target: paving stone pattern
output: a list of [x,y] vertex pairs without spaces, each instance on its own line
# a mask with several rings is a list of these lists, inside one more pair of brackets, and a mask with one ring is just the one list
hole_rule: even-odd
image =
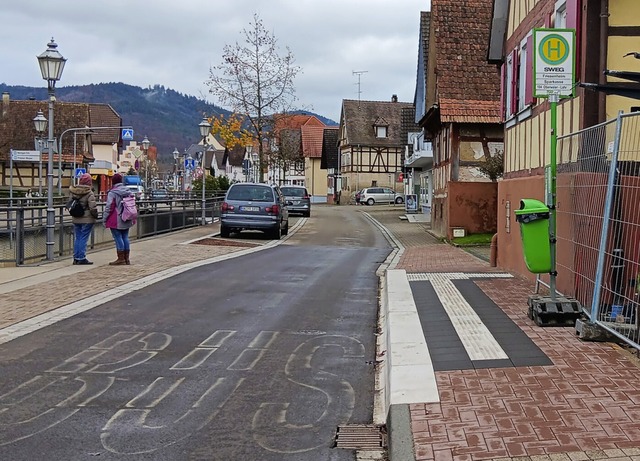
[[[441,401],[436,404],[411,404],[410,410],[416,460],[455,461],[500,460],[535,461],[578,461],[595,460],[640,461],[640,375],[637,362],[618,345],[610,343],[584,342],[578,339],[574,328],[537,327],[527,316],[527,298],[535,290],[532,282],[518,278],[506,279],[483,279],[474,281],[552,361],[554,365],[435,372]],[[411,272],[491,272],[499,269],[491,268],[481,254],[476,257],[459,248],[440,243],[428,233],[428,225],[424,223],[407,223],[399,220],[397,212],[380,211],[371,215],[384,224],[406,248],[396,268]]]
[[[441,401],[436,404],[417,403],[410,406],[416,460],[454,461],[499,460],[536,461],[582,461],[591,460],[640,461],[640,382],[637,363],[615,344],[583,342],[578,339],[573,328],[544,328],[536,326],[527,316],[527,296],[533,292],[533,283],[513,277],[509,279],[482,279],[475,282],[522,330],[553,362],[552,366],[445,371],[435,372]],[[140,278],[178,265],[239,251],[242,247],[172,244],[160,239],[150,250],[131,254],[132,266],[96,266],[82,273],[90,282],[80,290],[75,277],[65,277],[2,294],[0,328]],[[490,272],[500,270],[489,266],[487,262],[460,249],[441,243],[428,232],[428,224],[403,221],[401,210],[375,210],[367,208],[366,212],[383,224],[406,247],[397,267],[413,273],[434,272]]]

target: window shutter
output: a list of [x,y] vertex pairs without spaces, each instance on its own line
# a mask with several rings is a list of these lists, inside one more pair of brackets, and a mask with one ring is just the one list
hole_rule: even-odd
[[512,69],[511,70],[512,79],[510,83],[511,87],[511,114],[508,115],[517,113],[518,109],[518,59],[517,48],[511,52],[512,57],[511,62]]
[[567,22],[567,28],[572,28],[576,30],[576,39],[575,48],[576,60],[575,64],[576,72],[576,79],[580,81],[581,49],[581,10],[580,6],[581,2],[580,0],[566,0]]
[[506,80],[505,82],[506,76],[506,62],[501,65],[500,70],[500,107],[501,121],[505,122],[506,118]]
[[534,53],[533,46],[533,35],[528,35],[526,43],[526,57],[525,84],[525,91],[524,100],[525,106],[533,105],[534,101],[533,93],[533,57]]
[[580,11],[579,8],[579,0],[566,0],[567,28],[574,28],[577,30],[579,22]]

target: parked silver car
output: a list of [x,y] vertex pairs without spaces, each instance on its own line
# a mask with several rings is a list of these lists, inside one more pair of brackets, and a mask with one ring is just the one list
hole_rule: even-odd
[[280,239],[281,235],[287,235],[289,227],[289,212],[286,201],[279,188],[273,185],[250,183],[234,183],[228,190],[221,206],[220,233],[222,237],[229,237],[231,232],[240,232],[244,230],[258,230],[264,232],[274,239]]
[[311,213],[311,204],[310,197],[306,188],[302,186],[290,185],[280,187],[282,193],[289,204],[288,207],[290,213],[301,213],[304,217],[309,217]]
[[360,197],[360,203],[369,205],[373,205],[376,203],[393,203],[400,204],[404,203],[404,196],[390,188],[384,187],[370,187],[362,190]]

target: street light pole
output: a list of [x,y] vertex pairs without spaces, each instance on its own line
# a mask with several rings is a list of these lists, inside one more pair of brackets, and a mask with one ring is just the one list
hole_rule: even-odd
[[209,134],[211,129],[211,125],[205,117],[199,125],[200,133],[203,138],[203,152],[201,164],[200,166],[202,170],[201,180],[202,182],[202,203],[201,205],[202,209],[201,213],[202,225],[206,225],[206,208],[205,185],[206,185],[205,178],[205,171],[204,164],[206,160],[207,138]]
[[41,198],[42,194],[42,136],[47,126],[47,120],[44,116],[41,110],[39,110],[36,116],[33,120],[38,137],[38,145],[37,149],[39,152],[39,172],[38,189],[38,193]]
[[180,155],[180,153],[176,147],[173,152],[174,164],[174,173],[173,184],[174,190],[177,190],[179,181],[178,174],[178,164],[177,162]]
[[146,135],[145,136],[142,142],[143,149],[145,157],[145,194],[148,199],[148,166],[149,168],[148,150],[150,145],[150,141],[148,139]]
[[53,153],[55,144],[54,133],[54,114],[53,107],[55,99],[55,85],[56,81],[60,80],[66,60],[57,50],[57,45],[52,38],[48,45],[47,50],[37,57],[43,80],[47,80],[49,97],[48,106],[49,115],[48,128],[48,148],[47,171],[47,209],[46,232],[46,258],[49,262],[53,260],[55,221],[55,211],[53,207]]

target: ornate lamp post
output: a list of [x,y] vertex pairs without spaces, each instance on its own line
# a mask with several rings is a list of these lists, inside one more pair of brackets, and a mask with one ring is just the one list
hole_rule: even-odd
[[173,152],[174,164],[174,190],[175,190],[179,189],[179,183],[178,170],[179,172],[178,163],[178,159],[180,155],[180,153],[176,147]]
[[49,97],[48,106],[49,115],[48,132],[47,186],[47,209],[46,232],[46,259],[50,261],[53,260],[55,220],[55,211],[53,207],[53,154],[55,142],[53,131],[54,129],[54,114],[53,107],[55,99],[55,83],[60,80],[66,61],[66,60],[57,50],[57,45],[52,38],[48,45],[47,50],[37,57],[43,80],[47,80]]
[[47,120],[44,116],[41,110],[39,110],[36,116],[33,120],[36,132],[38,133],[38,145],[37,150],[40,151],[39,170],[38,193],[41,198],[42,194],[42,136],[47,127]]
[[252,168],[252,154],[253,146],[251,145],[247,145],[245,149],[246,151],[246,157],[243,161],[244,170],[245,178],[245,182],[250,182],[251,178]]
[[146,135],[145,136],[142,142],[143,149],[145,157],[145,194],[148,198],[148,170],[149,166],[148,151],[150,145],[150,141],[148,139]]
[[202,162],[200,163],[200,167],[202,170],[202,223],[203,227],[206,223],[205,221],[206,215],[206,209],[207,201],[205,197],[205,173],[204,162],[206,161],[207,151],[207,138],[211,132],[211,125],[205,116],[198,126],[200,129],[200,136],[202,136]]
[[201,178],[202,184],[202,203],[201,205],[202,209],[202,213],[201,217],[202,221],[202,226],[206,224],[205,218],[206,218],[205,207],[206,209],[205,186],[205,170],[204,165],[206,157],[207,143],[207,138],[211,130],[211,125],[205,117],[199,125],[200,133],[203,138],[203,152],[201,164],[202,174]]

